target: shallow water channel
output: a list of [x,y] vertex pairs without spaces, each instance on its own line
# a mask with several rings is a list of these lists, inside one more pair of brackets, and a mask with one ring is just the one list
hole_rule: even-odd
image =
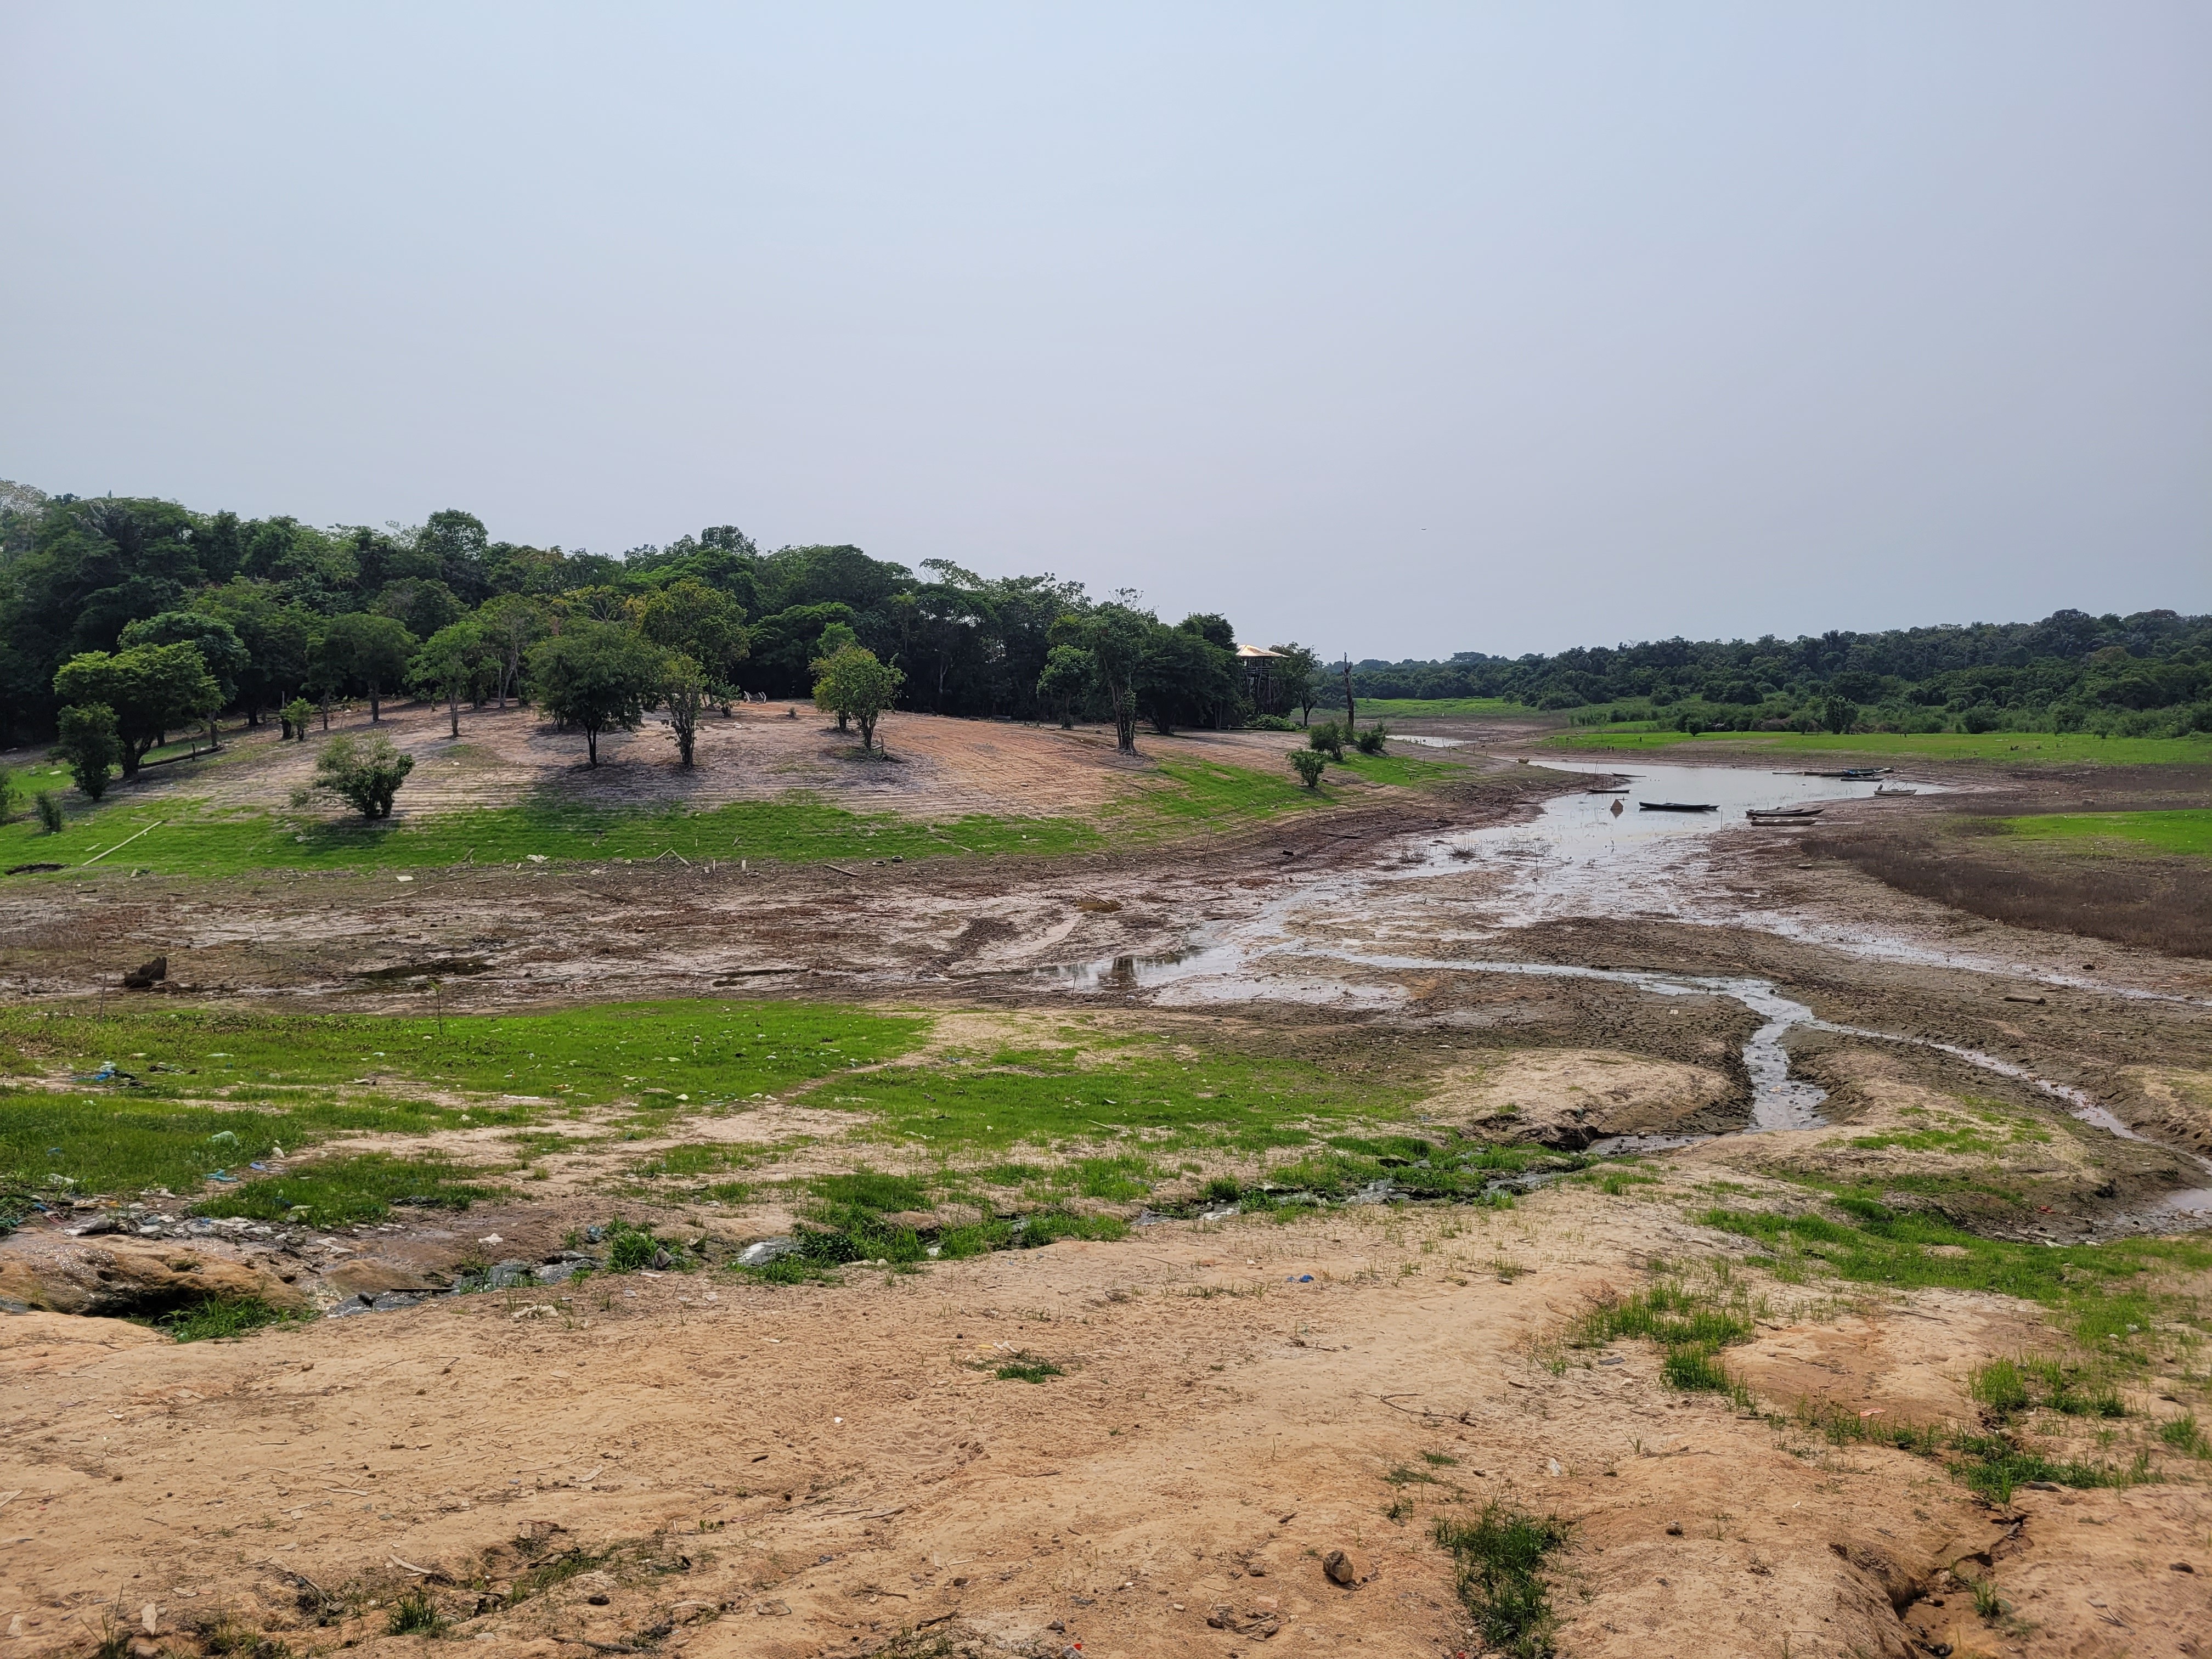
[[[2031,1085],[2083,1120],[2122,1138],[2142,1138],[2084,1092],[1966,1046],[1822,1021],[1767,979],[1514,960],[1507,952],[1515,930],[1565,917],[1620,917],[1756,928],[1882,959],[2002,971],[2001,963],[1978,962],[1869,931],[1837,938],[1782,912],[1750,908],[1708,878],[1709,838],[1724,828],[1745,829],[1748,809],[1798,808],[1870,797],[1881,787],[1940,793],[1938,786],[1895,778],[1860,781],[1741,769],[1639,763],[1625,769],[1547,761],[1548,769],[1585,773],[1590,791],[1553,797],[1533,822],[1401,841],[1380,866],[1297,885],[1245,921],[1199,926],[1185,950],[1165,957],[1112,957],[1039,972],[1070,991],[1149,990],[1160,1003],[1186,1005],[1274,1000],[1371,1007],[1395,1006],[1403,993],[1386,981],[1348,979],[1328,970],[1340,965],[1378,972],[1473,972],[1607,980],[1662,995],[1722,995],[1762,1017],[1741,1054],[1753,1091],[1747,1133],[1818,1127],[1826,1091],[1791,1074],[1784,1037],[1798,1026],[1936,1049],[1977,1067]],[[1687,1143],[1683,1138],[1632,1137],[1599,1144],[1599,1151],[1653,1150]],[[2167,1207],[2212,1211],[2212,1191],[2171,1197]],[[1445,878],[1475,878],[1474,896],[1428,891]],[[1711,804],[1711,812],[1653,811],[1644,802]],[[1787,825],[1760,826],[1757,833],[1790,836]]]

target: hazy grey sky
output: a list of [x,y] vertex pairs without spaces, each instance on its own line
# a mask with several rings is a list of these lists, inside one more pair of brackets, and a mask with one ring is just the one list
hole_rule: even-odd
[[598,6],[0,3],[1,473],[52,490],[161,494],[202,507],[373,523],[465,506],[501,538],[610,550],[733,521],[763,542],[851,541],[881,556],[1138,586],[1165,614],[1224,610],[1243,635],[1366,656],[1520,651],[1668,635],[1728,635],[2212,603],[2212,14],[2197,3],[1352,4]]

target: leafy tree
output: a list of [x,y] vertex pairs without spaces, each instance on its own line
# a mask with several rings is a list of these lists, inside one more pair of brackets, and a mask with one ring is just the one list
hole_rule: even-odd
[[1138,669],[1138,694],[1146,714],[1159,733],[1169,735],[1177,725],[1222,724],[1224,710],[1234,703],[1237,676],[1231,651],[1211,640],[1199,626],[1208,618],[1195,617],[1175,629],[1156,627],[1149,633]]
[[1310,725],[1311,711],[1321,693],[1321,665],[1317,653],[1310,648],[1295,642],[1270,647],[1277,653],[1277,661],[1271,666],[1270,678],[1273,694],[1281,708],[1298,708],[1301,726]]
[[458,707],[459,695],[473,687],[485,668],[488,649],[478,624],[471,618],[450,623],[433,635],[416,654],[410,669],[412,681],[418,692],[431,698],[443,697],[448,703],[451,737],[457,740],[460,735]]
[[599,736],[609,729],[635,730],[662,684],[661,652],[630,628],[616,623],[574,620],[562,633],[543,641],[529,653],[530,684],[538,702],[562,722],[579,727],[586,737],[588,764],[596,768]]
[[669,713],[672,735],[679,750],[680,766],[688,770],[693,767],[697,720],[710,696],[706,673],[696,659],[679,652],[664,657],[659,697]]
[[1074,707],[1090,694],[1099,680],[1097,663],[1089,652],[1073,645],[1055,645],[1049,648],[1036,685],[1040,699],[1058,709],[1062,729],[1073,727]]
[[1856,706],[1845,698],[1836,696],[1826,699],[1822,712],[1822,722],[1825,728],[1831,732],[1838,734],[1849,732],[1857,719],[1859,711]]
[[129,623],[122,630],[118,643],[124,649],[145,645],[190,644],[198,651],[205,668],[216,679],[226,703],[237,696],[237,679],[250,667],[251,659],[246,645],[228,619],[198,611],[172,611]]
[[358,685],[370,699],[372,725],[380,720],[380,701],[384,692],[404,683],[415,653],[416,641],[404,623],[392,617],[365,613],[350,613],[333,618],[324,630],[317,659],[325,685],[332,689]]
[[309,722],[314,713],[314,706],[304,698],[294,698],[280,710],[283,738],[304,742],[307,737]]
[[105,795],[111,771],[122,754],[114,712],[101,703],[63,708],[59,712],[58,750],[81,792],[96,802]]
[[475,618],[495,662],[495,687],[498,707],[504,710],[509,693],[518,690],[525,656],[531,646],[544,635],[546,621],[544,606],[539,600],[521,593],[504,593],[485,603]]
[[201,720],[221,707],[221,692],[195,646],[182,644],[139,646],[113,653],[89,653],[75,656],[55,673],[55,693],[66,705],[103,705],[112,712],[119,745],[122,772],[126,780],[136,775],[145,754],[161,742],[168,731]]
[[379,613],[399,619],[417,639],[424,639],[466,614],[466,607],[445,582],[434,579],[404,580],[389,585],[378,595],[375,607]]
[[738,666],[750,654],[750,645],[743,610],[724,594],[696,578],[686,575],[643,597],[636,607],[639,626],[645,637],[660,647],[689,657],[700,670],[708,688],[734,688]]
[[848,645],[817,663],[814,698],[817,707],[849,717],[860,728],[864,752],[872,750],[875,728],[881,714],[890,708],[904,678],[902,670],[879,660],[873,652],[857,645]]
[[342,733],[327,740],[317,756],[315,788],[334,793],[368,819],[389,817],[398,788],[414,767],[414,757],[401,751],[381,732],[362,739],[351,733]]
[[[259,724],[263,710],[281,703],[297,693],[307,679],[318,624],[314,613],[300,605],[283,603],[270,586],[238,578],[220,587],[207,588],[191,600],[192,609],[228,623],[247,653],[244,667],[227,676],[236,686],[232,699],[244,710],[250,724]],[[210,668],[224,678],[222,670],[210,658]]]
[[1094,664],[1097,684],[1103,690],[1116,727],[1117,746],[1124,753],[1135,753],[1138,686],[1152,636],[1160,631],[1157,618],[1123,602],[1102,605],[1085,613],[1064,617],[1052,627],[1052,643],[1085,651]]
[[491,595],[487,565],[488,536],[483,523],[471,514],[451,509],[432,514],[415,538],[415,545],[432,566],[428,574],[471,604],[479,604]]

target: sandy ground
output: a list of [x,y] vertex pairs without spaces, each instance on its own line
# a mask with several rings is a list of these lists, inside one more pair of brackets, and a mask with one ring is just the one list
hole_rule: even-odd
[[[602,1281],[572,1296],[485,1297],[380,1318],[178,1349],[131,1325],[30,1314],[0,1322],[9,1543],[0,1607],[17,1653],[85,1651],[109,1619],[178,1650],[227,1617],[294,1645],[417,1646],[381,1633],[394,1595],[420,1583],[486,1654],[580,1652],[578,1640],[700,1656],[877,1653],[918,1627],[964,1652],[1226,1655],[1255,1650],[1459,1653],[1470,1640],[1429,1520],[1504,1493],[1577,1526],[1558,1573],[1562,1650],[1574,1655],[1777,1654],[1905,1654],[1914,1640],[1984,1653],[2178,1653],[2212,1613],[2211,1508],[2201,1486],[2024,1495],[2014,1511],[1988,1510],[1929,1462],[1889,1450],[1837,1452],[1658,1385],[1652,1352],[1631,1342],[1538,1363],[1581,1307],[1639,1281],[1650,1255],[1726,1249],[1656,1206],[1553,1193],[1511,1214],[1344,1212],[1299,1224],[1163,1225],[1128,1245],[1066,1244],[829,1290],[770,1290],[683,1276]],[[1741,1359],[1762,1391],[1923,1420],[1968,1415],[1960,1382],[1968,1364],[2033,1339],[2030,1312],[1993,1298],[1928,1293],[1860,1310],[1777,1306]],[[2019,1610],[2011,1626],[1984,1626],[1947,1568],[1990,1564]],[[582,1551],[579,1575],[496,1608],[532,1565]],[[1036,1386],[994,1375],[1016,1352],[1049,1359],[1064,1372]],[[1340,1548],[1372,1574],[1355,1588],[1331,1583],[1321,1563]]]
[[[1567,1654],[2195,1655],[2212,1620],[2212,1513],[2199,1473],[2118,1492],[2033,1492],[1996,1512],[1924,1458],[1814,1443],[1661,1387],[1647,1346],[1560,1354],[1554,1341],[1591,1298],[1640,1286],[1655,1257],[1724,1256],[1741,1243],[1690,1226],[1682,1201],[1550,1190],[1512,1212],[1340,1211],[1299,1224],[1165,1224],[1120,1245],[1066,1244],[817,1291],[672,1276],[465,1299],[226,1343],[173,1346],[136,1326],[34,1313],[0,1320],[7,1629],[17,1652],[88,1651],[110,1617],[182,1655],[220,1650],[220,1613],[307,1650],[380,1643],[390,1600],[417,1583],[489,1651],[814,1655],[900,1650],[902,1630],[964,1653],[1476,1652],[1427,1523],[1501,1492],[1577,1522],[1557,1590]],[[167,951],[179,995],[301,1008],[410,1006],[422,986],[364,975],[440,960],[451,1009],[713,994],[840,998],[1044,1018],[1073,1007],[1164,1031],[1240,1022],[1333,1064],[1434,1082],[1437,1115],[1479,1119],[1511,1103],[1565,1133],[1578,1106],[1708,1128],[1746,1108],[1742,1006],[1613,982],[1362,965],[1378,951],[1767,977],[1825,1020],[1974,1048],[2091,1094],[2155,1141],[2086,1140],[2044,1096],[1925,1048],[1826,1033],[1792,1040],[1800,1068],[1830,1089],[1835,1128],[1717,1143],[1670,1158],[1679,1180],[1760,1183],[1763,1169],[1866,1158],[1851,1134],[1972,1094],[2048,1120],[2055,1137],[2008,1153],[2007,1177],[2040,1181],[2054,1237],[2089,1234],[2189,1177],[2170,1147],[2212,1146],[2212,966],[1966,918],[1748,830],[1717,836],[1692,877],[1710,902],[1697,918],[1636,908],[1490,929],[1501,875],[1449,870],[1377,901],[1376,881],[1441,837],[1524,814],[1564,781],[1510,765],[1452,790],[1281,821],[1170,852],[714,872],[618,866],[187,883],[124,877],[15,890],[0,919],[0,986],[13,995],[87,994],[146,956]],[[1961,1382],[1972,1364],[2050,1340],[2032,1308],[1946,1292],[1844,1304],[1786,1289],[1739,1364],[1770,1404],[1824,1398],[1904,1419],[1971,1419]],[[1121,778],[1081,734],[902,719],[886,726],[914,811],[1081,809]],[[818,722],[777,721],[780,706],[732,723],[717,786],[775,793],[832,765]],[[1285,951],[1224,1002],[1146,977],[1200,939],[1273,928]],[[557,762],[519,716],[470,737],[497,761],[459,789],[534,789]],[[522,1243],[574,1224],[594,1178],[580,1166],[537,1206],[467,1218]],[[353,1251],[410,1272],[458,1246],[399,1231]],[[1953,1566],[1996,1572],[2014,1613],[1984,1623]],[[2152,1377],[2136,1406],[2145,1421],[2176,1411],[2198,1384]],[[635,759],[581,787],[620,790],[666,765],[645,732]],[[205,771],[262,791],[297,750]],[[1064,1368],[1039,1386],[993,1375],[1017,1351]],[[1373,1570],[1351,1589],[1322,1575],[1335,1548]],[[739,1236],[775,1218],[735,1212],[710,1218]]]
[[[599,766],[588,768],[582,736],[558,731],[534,708],[464,710],[460,739],[452,739],[446,710],[425,704],[390,702],[373,726],[365,707],[336,711],[331,732],[384,733],[416,762],[394,805],[400,820],[464,808],[514,805],[556,791],[563,804],[611,807],[673,802],[700,808],[805,790],[856,811],[893,811],[939,821],[970,814],[1036,817],[1091,812],[1123,797],[1162,758],[1213,758],[1276,770],[1298,733],[1188,731],[1169,738],[1144,732],[1139,757],[1118,754],[1111,728],[1038,726],[895,713],[884,717],[877,735],[890,761],[859,759],[857,733],[843,733],[809,703],[738,704],[730,718],[710,713],[698,725],[695,769],[683,769],[664,716],[651,715],[639,730],[602,736]],[[311,783],[322,730],[318,722],[307,743],[282,743],[274,726],[228,732],[223,755],[152,767],[112,790],[112,798],[137,805],[185,797],[219,808],[281,809],[294,787]],[[21,767],[37,757],[28,750],[0,757],[0,763]]]

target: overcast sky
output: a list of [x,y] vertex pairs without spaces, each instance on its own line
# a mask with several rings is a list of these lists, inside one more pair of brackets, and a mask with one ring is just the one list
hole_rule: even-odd
[[2194,3],[1477,4],[720,5],[125,6],[0,0],[0,474],[58,492],[142,494],[324,523],[404,520],[464,506],[501,538],[611,551],[733,521],[762,543],[854,542],[878,556],[1137,587],[1166,616],[1218,609],[1249,637],[1366,658],[2040,616],[2055,608],[2212,610],[2212,11]]

